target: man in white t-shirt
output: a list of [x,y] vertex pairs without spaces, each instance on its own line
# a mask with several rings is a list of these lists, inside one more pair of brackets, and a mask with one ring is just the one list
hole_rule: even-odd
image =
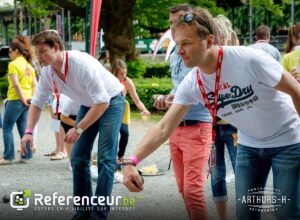
[[[168,137],[192,104],[202,103],[206,104],[202,96],[207,97],[207,107],[213,108],[215,91],[216,71],[220,73],[219,93],[217,103],[217,116],[223,119],[238,128],[239,142],[236,165],[236,195],[237,215],[238,219],[246,220],[260,219],[260,213],[265,210],[264,205],[270,205],[269,211],[276,210],[277,219],[300,218],[299,212],[296,208],[296,190],[299,179],[300,157],[300,87],[296,80],[287,73],[279,63],[262,51],[244,47],[218,47],[215,43],[215,37],[217,33],[212,17],[206,10],[199,8],[190,13],[185,14],[174,27],[175,35],[175,40],[179,47],[179,52],[186,66],[195,67],[184,80],[177,90],[173,104],[161,121],[149,131],[127,163],[124,169],[124,184],[131,191],[137,192],[143,190],[143,184],[134,166],[160,146]],[[273,189],[264,188],[271,167],[273,172]],[[204,87],[204,91],[200,93],[198,75]],[[263,192],[269,196],[263,198]]]
[[[118,143],[118,135],[124,111],[125,101],[122,92],[124,86],[93,57],[86,53],[75,51],[64,51],[63,41],[55,31],[44,31],[35,36],[33,43],[36,47],[38,53],[38,57],[43,66],[41,77],[34,97],[33,97],[27,120],[27,128],[22,139],[22,152],[26,153],[25,143],[29,142],[32,143],[32,131],[39,119],[42,107],[47,101],[50,95],[53,91],[58,96],[64,94],[77,101],[81,106],[77,116],[75,127],[69,130],[65,136],[64,141],[68,144],[74,144],[71,159],[73,174],[73,188],[76,198],[80,197],[80,201],[76,200],[74,204],[77,212],[73,219],[81,220],[90,218],[101,219],[107,219],[109,208],[107,199],[110,197],[112,189],[115,169]],[[95,138],[99,133],[98,152],[98,170],[99,176],[96,189],[95,196],[93,196],[90,172],[90,162],[93,145]],[[100,206],[97,198],[100,196],[106,199],[100,203],[106,205]],[[60,123],[56,123],[55,126],[60,126]],[[89,197],[89,201],[83,198]]]

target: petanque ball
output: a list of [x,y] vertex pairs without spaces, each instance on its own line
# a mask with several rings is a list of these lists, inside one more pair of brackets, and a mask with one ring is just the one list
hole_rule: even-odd
[[10,197],[8,195],[4,195],[2,198],[2,200],[4,203],[8,203],[10,201]]

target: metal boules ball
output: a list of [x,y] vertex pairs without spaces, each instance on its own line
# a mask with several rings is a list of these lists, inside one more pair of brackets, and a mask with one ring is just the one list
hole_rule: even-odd
[[4,195],[2,198],[3,203],[9,203],[10,199],[11,198],[7,195]]

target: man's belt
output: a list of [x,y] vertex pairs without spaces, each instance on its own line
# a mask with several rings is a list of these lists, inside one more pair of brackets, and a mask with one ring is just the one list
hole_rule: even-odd
[[180,122],[178,126],[180,127],[183,126],[193,126],[201,124],[199,123],[204,123],[202,121],[194,120],[184,120]]

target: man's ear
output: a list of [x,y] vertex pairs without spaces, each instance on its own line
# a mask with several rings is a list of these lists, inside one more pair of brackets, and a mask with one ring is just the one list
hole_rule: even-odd
[[215,36],[211,34],[209,34],[207,38],[207,48],[209,48],[215,44]]
[[54,48],[56,52],[60,50],[60,48],[58,44],[56,43],[54,43]]

